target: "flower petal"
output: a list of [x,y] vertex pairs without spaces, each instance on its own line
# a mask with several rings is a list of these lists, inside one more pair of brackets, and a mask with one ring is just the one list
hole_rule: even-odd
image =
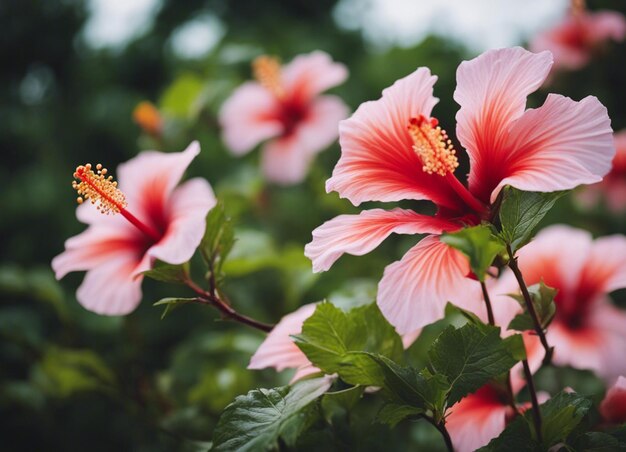
[[620,375],[617,381],[607,392],[605,397],[601,403],[600,408],[600,412],[605,420],[613,424],[621,424],[626,422],[626,378]]
[[615,152],[612,130],[606,108],[595,97],[590,96],[578,102],[563,96],[550,94],[542,107],[529,110],[510,126],[510,134],[503,147],[508,154],[503,162],[503,167],[500,174],[504,177],[490,195],[493,202],[502,187],[508,184],[522,190],[546,192],[571,189],[581,184],[589,184],[598,182],[609,172]]
[[275,96],[256,82],[247,82],[240,86],[225,102],[222,106],[219,113],[219,121],[222,128],[222,138],[228,148],[236,155],[242,155],[250,151],[258,144],[263,141],[277,136],[283,132],[284,126],[276,113],[281,107]]
[[607,293],[620,289],[626,288],[626,237],[619,235],[613,235],[596,239],[591,247],[587,260],[581,274],[581,279],[579,283],[579,287],[590,287],[592,293],[598,294]]
[[215,206],[216,200],[212,190],[207,181],[200,178],[194,178],[177,187],[170,198],[167,206],[168,214],[168,227],[162,239],[148,250],[147,254],[152,258],[172,264],[181,264],[186,262],[191,258],[203,237],[205,229],[205,221],[208,211]]
[[133,277],[138,264],[137,256],[130,253],[116,253],[116,256],[110,256],[107,261],[88,271],[76,295],[79,302],[88,310],[103,315],[126,315],[135,309],[141,300],[141,284],[143,276]]
[[315,51],[306,55],[300,55],[295,58],[288,64],[283,67],[282,73],[282,77],[286,87],[286,91],[300,102],[307,102],[318,94],[342,83],[348,78],[348,71],[345,65],[333,61],[331,57],[326,53],[321,51]]
[[292,185],[302,182],[306,177],[309,168],[313,159],[314,155],[306,151],[297,135],[294,134],[287,137],[277,139],[270,142],[265,145],[261,156],[261,164],[263,172],[267,180],[280,185]]
[[419,68],[413,73],[397,81],[390,87],[384,90],[380,99],[363,103],[350,118],[340,123],[339,130],[342,154],[326,186],[327,192],[337,191],[342,198],[348,198],[355,206],[364,201],[396,201],[404,199],[428,199],[440,205],[454,209],[462,208],[463,203],[442,176],[426,174],[423,170],[421,161],[414,150],[412,140],[407,129],[410,119],[420,115],[429,116],[437,100],[433,95],[433,86],[436,80],[427,68]]
[[295,132],[300,145],[306,152],[315,154],[331,145],[338,138],[338,126],[339,122],[347,117],[348,113],[348,108],[341,98],[334,96],[320,96],[311,103],[305,119],[297,127]]
[[502,147],[506,140],[508,126],[524,112],[527,96],[539,88],[549,73],[553,59],[548,51],[536,55],[519,47],[507,49],[489,50],[473,60],[462,62],[457,71],[457,87],[453,97],[461,107],[456,116],[457,122],[457,137],[469,154],[471,166],[469,178],[469,187],[471,192],[485,202],[489,201],[491,193],[503,177],[502,171],[506,167],[507,155],[506,150]]
[[406,334],[443,318],[446,304],[449,301],[463,308],[476,312],[482,308],[479,282],[466,277],[470,271],[469,263],[466,257],[458,251],[440,242],[437,236],[428,236],[407,252],[401,260],[386,267],[383,277],[379,283],[377,301],[382,313],[400,334]]
[[312,373],[318,370],[313,367],[304,354],[295,344],[290,336],[301,333],[303,322],[314,313],[317,304],[307,304],[295,311],[283,317],[280,321],[268,335],[252,357],[247,369],[260,369],[272,367],[279,371],[289,368],[297,368],[301,370],[303,374]]
[[388,211],[381,209],[366,210],[357,215],[340,215],[328,221],[313,231],[313,240],[305,246],[305,255],[312,260],[314,272],[326,271],[344,253],[360,256],[369,252],[375,248],[392,233],[405,234],[432,233],[438,234],[444,231],[453,231],[460,228],[459,224],[434,217],[419,214],[413,211],[398,208]]

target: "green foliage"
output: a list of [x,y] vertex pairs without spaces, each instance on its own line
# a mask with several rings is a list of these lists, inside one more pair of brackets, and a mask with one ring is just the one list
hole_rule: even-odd
[[502,199],[499,214],[501,226],[500,238],[510,245],[513,253],[529,241],[535,228],[553,206],[558,199],[566,193],[560,192],[543,193],[522,191],[507,185],[502,191]]
[[208,278],[213,278],[217,284],[222,278],[222,268],[235,242],[232,220],[226,216],[223,205],[219,203],[211,209],[207,215],[205,232],[199,247],[202,256],[209,269],[207,275]]
[[334,417],[347,414],[356,405],[363,395],[364,388],[361,386],[354,386],[349,388],[333,392],[329,392],[324,395],[321,400],[321,406],[324,417],[327,422],[332,423]]
[[479,225],[477,226],[465,228],[453,233],[446,233],[442,235],[441,241],[459,250],[469,258],[470,266],[473,272],[480,281],[484,281],[486,272],[493,262],[496,256],[505,250],[505,245],[498,237],[493,234],[490,226],[486,225]]
[[[536,314],[543,329],[547,328],[553,319],[556,313],[556,307],[555,300],[558,290],[547,286],[542,280],[539,284],[531,285],[528,289]],[[519,331],[534,330],[534,321],[528,312],[516,316],[510,323],[507,328]],[[517,294],[511,294],[510,296],[516,299],[525,310],[526,305],[522,296]]]
[[304,380],[293,385],[270,389],[259,389],[251,391],[246,395],[237,397],[234,402],[225,409],[214,431],[213,442],[213,450],[218,451],[238,450],[242,451],[263,450],[273,446],[281,435],[287,432],[290,439],[294,436],[293,431],[302,431],[302,427],[293,423],[309,424],[309,415],[300,416],[301,411],[317,399],[329,388],[331,383],[328,377],[314,379]]
[[186,304],[192,303],[197,300],[194,298],[186,298],[169,297],[161,299],[153,304],[155,306],[160,306],[164,304],[165,308],[162,314],[161,319],[163,319],[176,308]]
[[401,358],[403,351],[401,339],[390,324],[386,321],[375,303],[365,306],[355,308],[346,313],[326,301],[318,305],[314,314],[304,322],[301,334],[294,336],[295,342],[313,364],[328,374],[337,373],[345,382],[355,385],[371,385],[379,379],[377,366],[365,352],[377,353],[397,360]]
[[155,280],[172,284],[185,284],[189,279],[189,263],[186,263],[178,265],[170,264],[160,261],[156,261],[154,264],[152,269],[142,272],[145,276]]
[[195,117],[199,111],[199,103],[200,95],[204,87],[204,81],[193,73],[186,73],[179,76],[164,92],[159,103],[162,111],[172,117],[184,119]]
[[431,365],[435,373],[445,375],[451,384],[451,388],[448,403],[453,404],[469,393],[474,392],[491,379],[506,372],[517,362],[525,357],[525,351],[521,335],[511,336],[504,341],[500,336],[500,328],[486,326],[480,327],[469,323],[458,329],[451,326],[444,331],[431,347],[429,354]]

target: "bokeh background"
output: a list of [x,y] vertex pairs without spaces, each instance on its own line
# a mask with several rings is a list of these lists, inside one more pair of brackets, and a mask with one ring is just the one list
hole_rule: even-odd
[[[216,112],[234,87],[250,77],[250,60],[263,53],[276,55],[287,61],[299,53],[322,49],[350,68],[349,81],[334,90],[354,109],[365,100],[378,98],[382,89],[420,66],[427,66],[440,77],[434,92],[441,100],[434,113],[453,136],[456,105],[452,99],[457,64],[487,49],[520,44],[564,15],[569,3],[564,0],[449,0],[432,3],[420,0],[90,0],[4,0],[0,2],[0,424],[1,450],[206,450],[221,410],[236,396],[256,387],[271,387],[288,382],[290,375],[246,370],[247,361],[263,338],[262,333],[220,320],[210,308],[185,305],[161,321],[162,309],[151,304],[164,296],[188,296],[186,289],[145,280],[143,303],[135,313],[123,318],[102,317],[82,309],[73,295],[83,275],[73,274],[56,283],[48,264],[62,250],[64,240],[84,229],[75,219],[75,194],[71,188],[71,175],[77,164],[101,162],[111,170],[143,149],[178,151],[197,138],[203,149],[188,174],[208,178],[237,228],[237,245],[226,266],[226,291],[239,311],[271,323],[303,304],[327,298],[340,305],[371,301],[384,266],[400,257],[416,238],[394,237],[366,257],[344,257],[327,273],[315,276],[302,252],[314,228],[339,213],[357,212],[348,202],[324,191],[324,184],[339,156],[337,144],[319,156],[305,183],[287,189],[266,184],[259,174],[257,151],[240,160],[231,156],[221,142]],[[364,400],[361,418],[340,417],[311,431],[317,443],[302,441],[301,449],[405,450],[420,447],[435,451],[440,443],[436,430],[423,423],[401,425],[396,432],[372,423],[377,408],[376,401]],[[626,127],[626,45],[613,43],[584,70],[554,76],[549,90],[578,99],[592,93],[608,107],[615,131]],[[602,207],[582,211],[570,196],[561,200],[544,222],[574,224],[601,235],[626,232],[626,218],[607,213]],[[133,108],[143,99],[155,103],[166,121],[162,139],[154,140],[132,121]],[[604,387],[589,373],[548,369],[540,385],[574,382],[591,393]],[[423,359],[424,349],[446,320],[428,328],[409,354],[414,364]],[[622,1],[589,1],[589,8],[626,9]],[[547,87],[530,98],[530,106],[539,106],[548,91]],[[402,206],[428,211],[429,205],[410,201]]]

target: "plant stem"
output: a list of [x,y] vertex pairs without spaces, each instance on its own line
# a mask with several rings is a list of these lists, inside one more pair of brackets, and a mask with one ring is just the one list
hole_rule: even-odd
[[495,325],[495,321],[491,303],[490,299],[485,282],[481,281],[480,283],[487,311],[488,319],[490,325]]
[[534,384],[531,371],[527,360],[522,360],[525,377],[530,394],[531,398],[532,409],[534,424],[536,432],[538,442],[542,443],[542,432],[541,434],[542,423],[541,414]]
[[441,434],[443,438],[447,448],[448,452],[454,452],[454,450],[450,435],[445,426],[445,422],[443,419],[441,422],[437,423],[432,417],[428,416],[423,416],[426,420],[436,428]]
[[274,327],[274,325],[263,323],[241,314],[236,311],[218,296],[206,291],[190,280],[186,280],[186,284],[200,296],[196,298],[198,303],[211,305],[219,310],[227,318],[265,332],[270,332]]
[[513,272],[517,280],[528,311],[532,319],[537,334],[545,351],[545,354],[543,364],[546,365],[550,363],[552,356],[552,350],[548,343],[544,332],[533,305],[531,297],[521,272],[517,263],[517,259],[514,255],[510,246],[511,245],[507,245],[507,251],[509,255],[509,266]]

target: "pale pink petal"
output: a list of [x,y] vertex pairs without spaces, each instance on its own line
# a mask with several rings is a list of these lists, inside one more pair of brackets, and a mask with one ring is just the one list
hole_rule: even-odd
[[403,346],[406,350],[407,349],[415,342],[420,335],[422,331],[422,329],[421,328],[412,332],[402,335],[401,339],[402,339]]
[[320,96],[312,102],[303,121],[296,128],[295,133],[300,146],[308,153],[316,154],[330,146],[338,138],[338,126],[339,122],[348,116],[348,107],[339,97],[325,95],[327,96]]
[[600,412],[605,420],[613,424],[621,424],[626,422],[626,378],[620,375],[617,381],[607,392],[600,406]]
[[268,142],[263,149],[261,159],[261,166],[264,174],[267,180],[280,185],[292,185],[302,182],[305,178],[314,156],[312,153],[307,152],[302,142],[298,139],[298,135],[294,134]]
[[328,221],[313,231],[313,240],[305,246],[305,255],[312,260],[314,272],[327,271],[343,253],[360,256],[369,252],[375,248],[392,233],[405,234],[433,233],[438,234],[444,231],[453,231],[459,229],[460,225],[454,222],[420,214],[413,211],[398,208],[388,211],[381,209],[366,210],[357,215],[341,215]]
[[505,428],[507,415],[509,408],[500,401],[494,390],[486,385],[473,394],[468,395],[449,409],[446,421],[446,428],[450,434],[455,452],[472,452],[489,443],[491,439],[496,438]]
[[407,252],[401,260],[386,267],[383,277],[379,283],[377,301],[382,313],[400,334],[406,334],[443,318],[446,305],[448,301],[473,312],[483,309],[479,283],[466,277],[470,272],[469,263],[466,257],[458,251],[440,242],[437,236],[427,236]]
[[599,181],[609,172],[615,152],[612,130],[606,108],[594,97],[590,96],[578,102],[566,97],[550,94],[542,107],[527,111],[509,127],[510,134],[500,146],[509,153],[501,161],[503,166],[499,174],[503,178],[497,185],[491,194],[492,203],[503,186],[510,185],[522,190],[546,192],[571,189],[581,184],[591,184]]
[[624,175],[622,180],[614,180],[609,184],[603,185],[604,189],[606,192],[606,199],[607,207],[615,214],[622,214],[626,209],[626,175]]
[[138,263],[137,256],[133,253],[118,253],[88,272],[76,294],[78,301],[87,309],[100,315],[124,315],[133,311],[141,300],[141,288],[142,276],[133,277]]
[[339,130],[342,154],[326,186],[326,191],[337,191],[342,198],[348,198],[355,206],[365,201],[397,201],[405,199],[428,199],[440,205],[459,210],[464,204],[442,176],[436,175],[429,175],[422,170],[423,164],[413,148],[413,143],[407,129],[410,119],[422,115],[428,117],[437,101],[433,94],[433,86],[436,80],[427,68],[419,68],[413,73],[397,81],[390,87],[384,90],[380,99],[363,103],[350,118],[340,123]]
[[303,378],[313,374],[321,372],[321,371],[310,363],[297,367],[296,371],[290,381],[291,384]]
[[283,132],[284,126],[276,112],[280,110],[280,104],[275,96],[256,82],[246,82],[236,90],[223,104],[219,113],[219,121],[222,128],[222,138],[228,148],[236,155],[241,155],[250,151],[261,142],[279,135]]
[[[70,272],[91,270],[109,260],[119,253],[133,252],[140,260],[142,242],[141,237],[125,234],[125,230],[121,230],[91,226],[83,232],[65,241],[65,251],[52,260],[52,265],[56,278],[60,279]],[[105,217],[100,212],[100,216]]]
[[285,316],[281,320],[268,335],[252,357],[248,366],[249,369],[260,369],[272,367],[279,371],[289,368],[298,368],[301,374],[310,373],[314,373],[310,363],[304,354],[295,344],[290,336],[300,334],[304,321],[314,313],[317,304],[308,304]]
[[471,166],[469,181],[470,191],[484,201],[488,203],[492,191],[504,177],[508,155],[504,146],[509,125],[523,114],[527,96],[539,88],[549,73],[553,59],[549,52],[534,54],[519,47],[507,49],[491,50],[470,61],[462,62],[457,71],[457,87],[453,97],[461,107],[456,116],[457,122],[457,137],[469,154]]
[[594,13],[588,14],[588,24],[586,28],[586,32],[589,38],[589,41],[593,44],[611,39],[615,41],[623,41],[626,35],[626,20],[623,14],[615,11],[599,11]]
[[607,293],[626,287],[626,237],[619,235],[613,235],[599,238],[594,241],[589,253],[586,264],[581,273],[581,278],[579,282],[579,290],[586,289],[588,293],[594,294]]
[[327,53],[320,51],[315,51],[306,55],[299,55],[283,67],[282,76],[286,91],[292,96],[302,102],[306,102],[318,94],[342,83],[348,78],[348,70],[343,64],[334,62]]
[[206,180],[199,178],[194,178],[176,188],[169,199],[166,208],[168,215],[167,221],[168,227],[162,239],[148,250],[147,254],[151,257],[172,264],[181,264],[186,262],[192,257],[204,234],[205,228],[205,220],[208,212],[217,202],[210,186]]
[[560,67],[572,70],[578,69],[586,65],[590,59],[590,49],[585,42],[586,38],[586,19],[581,20],[568,16],[564,21],[554,27],[539,34],[531,41],[529,46],[532,52],[550,51],[553,55],[554,59],[554,68]]

